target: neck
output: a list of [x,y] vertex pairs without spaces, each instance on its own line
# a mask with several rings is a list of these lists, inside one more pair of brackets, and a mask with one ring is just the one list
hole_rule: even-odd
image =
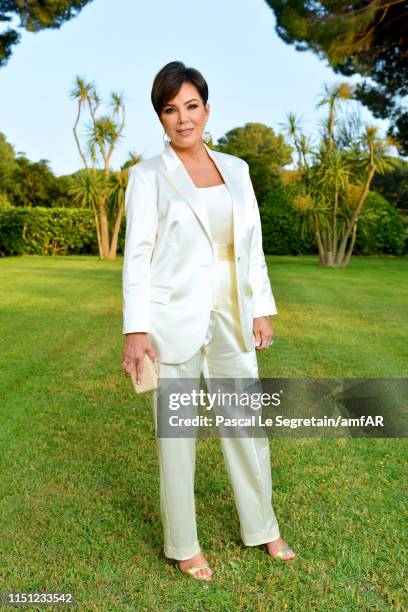
[[201,140],[194,145],[188,148],[179,148],[175,147],[173,143],[169,143],[172,148],[181,159],[182,161],[191,162],[202,162],[207,156],[207,152],[204,144]]

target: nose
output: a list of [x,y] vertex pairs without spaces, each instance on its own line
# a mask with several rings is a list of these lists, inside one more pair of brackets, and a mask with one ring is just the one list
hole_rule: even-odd
[[184,109],[181,111],[179,111],[179,115],[178,122],[180,125],[186,122],[186,117],[184,117]]

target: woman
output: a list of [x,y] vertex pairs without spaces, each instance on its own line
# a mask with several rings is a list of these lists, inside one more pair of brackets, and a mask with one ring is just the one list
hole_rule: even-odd
[[[268,350],[274,332],[267,316],[277,314],[264,258],[258,206],[250,178],[248,164],[239,157],[210,150],[203,140],[203,132],[209,116],[208,86],[200,72],[179,62],[170,62],[159,71],[154,80],[151,98],[167,139],[164,152],[131,167],[126,194],[126,237],[123,272],[123,332],[126,336],[121,367],[127,376],[136,365],[137,380],[142,380],[144,355],[158,361],[160,378],[199,378],[203,366],[211,378],[258,377],[256,350]],[[200,548],[197,537],[194,494],[195,438],[157,438],[157,392],[152,403],[160,468],[160,503],[164,534],[164,554],[178,561],[181,571],[199,579],[210,580],[213,573]],[[244,545],[254,546],[265,543],[271,556],[288,560],[296,555],[281,538],[271,502],[272,488],[268,438],[224,438],[220,442],[235,497]]]

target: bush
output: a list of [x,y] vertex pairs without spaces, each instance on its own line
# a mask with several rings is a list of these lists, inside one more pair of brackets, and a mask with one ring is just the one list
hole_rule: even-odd
[[[312,232],[308,229],[302,238],[300,227],[296,224],[297,215],[289,204],[300,190],[300,183],[280,186],[270,191],[260,203],[260,214],[262,223],[263,239],[263,249],[266,254],[295,255],[300,254],[317,254],[317,248]],[[408,254],[408,228],[397,209],[378,193],[369,191],[359,218],[357,233],[353,254],[369,255],[381,253],[399,255]]]
[[[31,254],[51,255],[90,254],[98,255],[97,237],[92,211],[85,208],[75,208],[15,207],[9,204],[5,198],[0,196],[0,256]],[[314,237],[309,229],[303,238],[300,230],[296,225],[296,215],[290,204],[299,190],[299,183],[275,187],[260,203],[260,211],[263,235],[263,247],[265,254],[291,255],[306,254],[317,254]],[[354,253],[364,255],[378,254],[383,253],[401,255],[408,254],[408,219],[404,221],[397,209],[380,195],[374,192],[370,192],[364,205],[359,221]],[[125,235],[125,223],[123,219],[118,240],[117,254],[123,254]]]
[[383,253],[387,254],[402,255],[407,253],[407,231],[402,218],[397,208],[391,204],[382,196],[375,192],[369,192],[358,221],[358,226],[356,240],[354,247],[354,253],[357,254],[367,255]]
[[306,231],[306,236],[302,238],[300,229],[296,229],[296,216],[290,204],[290,202],[299,190],[299,184],[290,184],[276,187],[268,193],[259,205],[262,225],[263,241],[263,249],[265,254],[293,255],[304,254],[317,254],[317,248],[311,231]]
[[11,205],[5,193],[0,193],[0,208],[4,208],[12,206]]
[[0,206],[0,255],[45,254],[45,255],[98,253],[96,233],[94,221],[91,210],[79,208],[16,207],[8,205]]

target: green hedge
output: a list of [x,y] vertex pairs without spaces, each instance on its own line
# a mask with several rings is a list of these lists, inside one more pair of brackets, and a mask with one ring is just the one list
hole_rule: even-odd
[[64,254],[98,254],[96,232],[92,213],[89,209],[77,208],[16,207],[10,205],[0,206],[0,255],[42,254],[47,255]]
[[[75,208],[16,207],[4,202],[0,202],[0,256],[30,254],[54,255],[59,254],[98,254],[96,231],[92,213],[89,209]],[[265,254],[293,255],[302,254],[318,254],[311,231],[301,238],[300,230],[296,228],[295,219],[290,203],[300,187],[296,185],[275,187],[260,203],[260,210],[263,232],[263,246]],[[397,209],[380,195],[370,191],[360,217],[354,253],[365,255],[384,253],[398,255],[408,254],[408,224],[404,222]],[[123,220],[118,242],[118,254],[123,254],[125,234],[125,221]]]

